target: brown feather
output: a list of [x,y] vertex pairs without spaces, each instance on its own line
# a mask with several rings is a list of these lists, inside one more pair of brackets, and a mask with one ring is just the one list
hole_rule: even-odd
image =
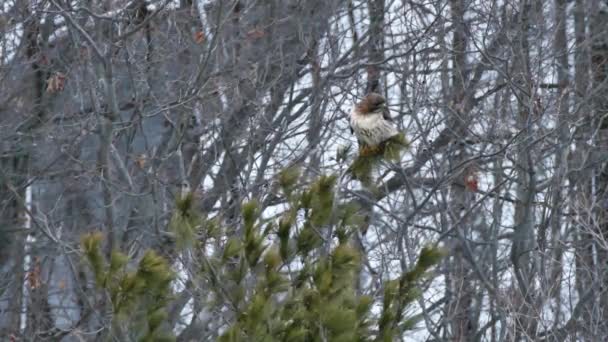
[[385,107],[385,98],[381,95],[377,93],[372,92],[365,96],[356,106],[358,111],[362,114],[372,113],[377,111]]
[[386,101],[380,94],[374,93],[370,93],[364,97],[361,101],[354,106],[350,116],[350,123],[351,129],[354,133],[359,141],[360,145],[376,146],[390,138],[398,134],[398,132],[392,123],[389,110],[386,106]]
[[382,110],[383,118],[384,119],[390,122],[392,122],[393,121],[391,115],[390,116],[390,111],[387,106],[383,106]]

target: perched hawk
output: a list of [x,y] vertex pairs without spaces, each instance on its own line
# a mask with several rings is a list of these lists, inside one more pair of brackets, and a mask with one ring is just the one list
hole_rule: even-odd
[[383,143],[389,139],[399,134],[398,130],[393,125],[390,117],[390,113],[386,105],[384,97],[379,94],[372,92],[365,96],[362,101],[354,105],[350,115],[350,122],[351,132],[355,134],[359,142],[361,154],[363,154],[369,149],[375,150]]

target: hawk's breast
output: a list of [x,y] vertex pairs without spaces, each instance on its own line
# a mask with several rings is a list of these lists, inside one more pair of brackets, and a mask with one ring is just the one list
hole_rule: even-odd
[[367,114],[359,114],[356,110],[351,113],[350,123],[351,121],[351,126],[358,139],[371,146],[375,146],[398,134],[398,131],[393,127],[391,123],[384,119],[381,111]]

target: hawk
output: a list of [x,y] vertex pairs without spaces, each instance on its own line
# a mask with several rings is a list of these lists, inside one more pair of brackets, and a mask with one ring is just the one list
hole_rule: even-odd
[[382,144],[391,138],[399,134],[399,132],[394,126],[391,120],[390,113],[386,105],[385,99],[382,95],[372,92],[365,96],[361,102],[355,104],[350,115],[350,121],[351,133],[355,134],[359,142],[360,154],[364,155],[370,153],[379,149]]

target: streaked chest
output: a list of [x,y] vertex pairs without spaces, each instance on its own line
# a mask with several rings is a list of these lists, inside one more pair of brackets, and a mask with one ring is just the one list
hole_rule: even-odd
[[383,118],[381,112],[366,114],[364,115],[353,112],[350,119],[353,129],[359,129],[366,130],[373,129],[382,122]]

